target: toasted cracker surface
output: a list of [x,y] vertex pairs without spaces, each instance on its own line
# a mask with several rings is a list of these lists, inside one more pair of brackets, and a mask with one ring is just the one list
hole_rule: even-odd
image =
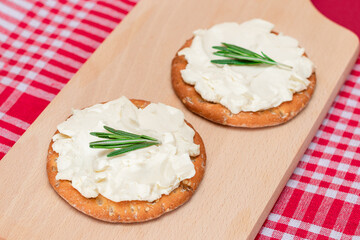
[[[50,184],[59,195],[72,206],[85,214],[100,220],[117,223],[123,223],[142,222],[157,218],[165,213],[173,210],[180,206],[189,200],[199,186],[204,174],[206,162],[206,156],[204,144],[200,136],[192,126],[192,125],[186,122],[195,131],[194,142],[200,146],[200,154],[195,157],[191,157],[196,173],[192,178],[183,180],[178,188],[174,189],[169,195],[165,195],[153,202],[141,201],[130,201],[114,202],[100,195],[96,198],[86,198],[79,193],[76,189],[72,187],[71,182],[66,180],[56,180],[57,170],[57,165],[56,161],[59,154],[55,152],[52,147],[53,141],[51,141],[48,151],[47,162],[47,173]],[[142,100],[130,100],[139,108],[145,108],[150,102]]]
[[310,82],[309,86],[303,91],[294,94],[292,101],[284,102],[277,107],[255,112],[240,112],[237,114],[233,114],[229,109],[218,103],[209,102],[201,97],[196,91],[193,85],[186,84],[181,75],[181,70],[185,69],[187,65],[187,61],[183,55],[179,56],[178,52],[184,48],[191,46],[192,41],[192,37],[181,47],[172,61],[171,78],[174,91],[186,107],[191,111],[211,121],[224,125],[236,127],[255,128],[278,125],[287,122],[296,116],[308,103],[314,91],[316,83],[316,76],[314,72],[308,79]]

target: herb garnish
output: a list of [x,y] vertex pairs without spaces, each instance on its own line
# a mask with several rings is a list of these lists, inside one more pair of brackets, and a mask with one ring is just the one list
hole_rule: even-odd
[[219,50],[213,53],[215,55],[229,58],[231,59],[221,59],[211,60],[211,62],[217,64],[240,65],[245,65],[264,64],[275,65],[290,69],[292,69],[292,66],[287,65],[277,62],[269,57],[265,53],[261,52],[262,56],[254,52],[244,48],[231,44],[226,43],[222,43],[223,46],[213,46],[214,49]]
[[90,148],[111,149],[118,149],[106,155],[107,157],[111,157],[125,153],[154,145],[158,145],[162,143],[154,138],[144,135],[139,135],[119,130],[117,130],[107,126],[104,126],[104,129],[110,133],[102,132],[90,132],[90,134],[97,137],[102,138],[109,139],[100,141],[90,142],[89,146]]

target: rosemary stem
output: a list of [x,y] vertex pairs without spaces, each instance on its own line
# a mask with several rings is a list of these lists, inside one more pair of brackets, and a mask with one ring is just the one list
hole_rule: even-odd
[[294,68],[292,66],[281,63],[277,63],[277,65],[288,69],[290,70]]

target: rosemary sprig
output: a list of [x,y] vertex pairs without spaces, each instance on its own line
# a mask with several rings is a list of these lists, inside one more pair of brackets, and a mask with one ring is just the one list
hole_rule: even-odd
[[211,62],[217,64],[240,65],[245,65],[264,64],[275,65],[286,68],[292,69],[292,66],[277,62],[269,57],[265,53],[261,52],[262,55],[256,53],[247,49],[231,44],[226,43],[222,43],[223,46],[213,46],[214,49],[219,50],[213,53],[213,54],[217,56],[226,57],[230,59],[221,59],[211,60]]
[[103,128],[109,132],[90,132],[91,135],[101,138],[108,139],[105,140],[90,142],[89,146],[90,148],[105,149],[117,149],[107,154],[107,157],[111,157],[119,155],[128,152],[147,147],[154,145],[158,145],[162,143],[154,138],[144,135],[139,135],[119,130],[117,130],[107,126]]

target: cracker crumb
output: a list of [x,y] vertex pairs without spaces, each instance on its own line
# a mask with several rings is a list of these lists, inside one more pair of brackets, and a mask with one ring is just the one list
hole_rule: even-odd
[[183,99],[183,103],[189,102],[187,103],[193,104],[192,99],[189,97],[187,97]]
[[109,216],[113,216],[114,214],[114,210],[112,206],[110,206],[108,210],[109,212]]
[[279,111],[280,117],[282,117],[283,119],[284,114],[285,113],[281,110]]
[[96,198],[96,202],[99,206],[103,205],[103,200],[100,198]]

